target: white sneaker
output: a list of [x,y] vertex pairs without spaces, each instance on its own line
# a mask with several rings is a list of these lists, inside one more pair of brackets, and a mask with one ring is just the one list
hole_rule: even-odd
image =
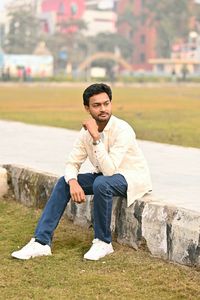
[[18,259],[26,260],[39,256],[43,256],[52,255],[50,246],[48,245],[43,245],[35,241],[35,238],[32,238],[28,244],[26,245],[21,249],[12,253],[11,256]]
[[103,257],[114,252],[113,248],[111,243],[106,243],[98,239],[94,239],[92,243],[93,243],[90,249],[84,256],[85,259],[92,260],[98,260]]

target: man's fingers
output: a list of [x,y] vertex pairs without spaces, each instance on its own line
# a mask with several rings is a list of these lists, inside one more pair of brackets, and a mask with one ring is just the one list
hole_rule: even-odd
[[71,179],[70,184],[70,189],[71,199],[75,202],[80,203],[85,201],[85,194],[83,190],[79,184],[76,180],[72,181]]
[[86,201],[85,200],[85,194],[81,192],[80,191],[78,199],[79,203]]
[[80,203],[85,201],[85,194],[81,192],[77,193],[75,193],[71,195],[72,200],[75,202]]

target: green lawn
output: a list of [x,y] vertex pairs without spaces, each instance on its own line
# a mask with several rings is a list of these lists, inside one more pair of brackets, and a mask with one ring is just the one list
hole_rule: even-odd
[[97,262],[87,261],[83,261],[83,255],[88,249],[91,243],[92,237],[92,230],[85,230],[82,228],[74,225],[69,221],[63,219],[55,233],[53,247],[53,256],[49,257],[42,257],[24,261],[16,260],[10,257],[10,253],[26,243],[32,235],[36,223],[41,211],[26,207],[8,198],[0,200],[0,226],[1,230],[0,239],[0,257],[1,261],[0,272],[0,299],[10,300],[11,299],[34,299],[38,300],[53,299],[100,299],[163,300],[177,299],[188,300],[196,300],[200,299],[200,275],[197,269],[176,265],[151,257],[150,254],[142,250],[136,251],[128,247],[122,246],[114,242],[115,253]]
[[[187,87],[176,85],[178,86],[160,87],[142,87],[138,88],[134,87],[113,87],[113,113],[127,121],[132,125],[136,132],[138,138],[142,139],[193,147],[200,147],[200,87]],[[82,104],[82,93],[84,88],[51,85],[47,86],[33,85],[29,86],[19,85],[0,86],[0,119],[4,119],[20,121],[36,124],[41,124],[74,129],[80,129],[82,120],[87,117]]]

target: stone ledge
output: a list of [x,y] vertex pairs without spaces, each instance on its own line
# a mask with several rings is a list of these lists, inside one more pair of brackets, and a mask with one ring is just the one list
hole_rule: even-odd
[[4,196],[8,191],[7,176],[7,170],[4,168],[0,167],[0,197]]
[[[152,195],[147,195],[140,199],[135,201],[134,204],[127,208],[125,198],[115,197],[113,202],[112,219],[111,228],[119,243],[126,244],[136,249],[141,245],[144,241],[152,255],[168,260],[182,264],[192,266],[200,266],[200,214],[192,211],[170,206],[160,201]],[[40,208],[44,207],[47,200],[58,177],[54,175],[15,165],[4,165],[8,172],[8,182],[15,195],[16,200],[21,202],[25,205]],[[93,219],[92,208],[93,205],[92,196],[87,196],[86,202],[78,205],[70,201],[65,212],[64,216],[70,219],[76,224],[88,227],[92,226]]]

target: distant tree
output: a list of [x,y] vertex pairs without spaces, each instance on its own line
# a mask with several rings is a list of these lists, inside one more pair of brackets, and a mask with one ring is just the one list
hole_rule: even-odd
[[126,59],[129,60],[130,56],[130,52],[131,54],[133,50],[133,46],[131,42],[125,37],[117,33],[99,33],[99,34],[92,38],[91,41],[95,46],[95,50],[99,52],[113,52],[113,54],[116,50],[120,52],[121,56],[122,56]]
[[[54,57],[55,65],[55,69],[62,69],[66,67],[66,63],[69,63],[76,68],[77,64],[78,64],[86,57],[88,49],[88,44],[87,40],[82,33],[83,30],[86,29],[86,25],[84,21],[72,19],[68,19],[57,24],[57,30],[54,35],[46,36],[45,40],[47,45]],[[66,57],[61,58],[60,54],[65,52]]]
[[[95,36],[91,37],[87,39],[88,55],[88,56],[93,54],[97,52],[111,52],[114,54],[119,55],[126,59],[128,61],[130,57],[130,53],[132,53],[132,45],[126,38],[121,36],[121,35],[114,33],[100,33]],[[107,76],[111,79],[109,80],[114,80],[114,78],[116,71],[116,66],[118,69],[118,66],[114,60],[110,59],[99,59],[97,60],[92,62],[91,66],[95,67],[96,66],[101,67],[106,69]]]
[[[51,52],[54,57],[55,66],[55,70],[60,71],[65,69],[67,63],[71,64],[75,68],[87,57],[88,49],[88,43],[86,39],[83,35],[79,33],[71,35],[72,34],[60,33],[58,32],[53,35],[46,37],[46,43],[48,48]],[[61,54],[62,53],[64,54],[63,58]]]
[[[126,26],[125,35],[131,39],[140,24],[144,24],[147,26],[154,26],[157,31],[157,56],[167,57],[170,55],[171,49],[172,44],[176,41],[177,38],[187,38],[190,29],[189,24],[191,16],[197,15],[197,11],[194,7],[194,0],[141,0],[142,10],[140,15],[135,14],[133,1],[129,0],[123,14],[119,16],[118,22],[118,26]],[[200,19],[200,15],[198,14],[198,15]]]
[[[90,39],[90,44],[94,45],[93,46],[93,52],[111,52],[114,54],[119,55],[126,59],[128,61],[129,61],[132,51],[132,44],[124,37],[118,34],[112,33],[99,33],[99,34],[95,36]],[[105,68],[109,71],[113,66],[114,68],[115,62],[112,60],[105,60],[101,59],[100,61],[93,62],[93,65],[97,65]]]
[[144,3],[144,8],[146,8],[149,13],[146,14],[147,20],[149,26],[153,25],[156,27],[158,39],[157,42],[157,54],[160,56],[166,57],[170,55],[172,43],[173,44],[177,38],[187,38],[189,31],[189,24],[192,13],[193,6],[191,0],[159,0],[145,0]]
[[[140,19],[138,16],[134,15],[133,8],[133,3],[130,1],[129,1],[126,6],[124,12],[121,14],[119,14],[117,22],[118,32],[119,37],[121,37],[121,48],[123,53],[125,57],[131,60],[133,50],[134,46],[133,43],[132,38],[134,34],[137,30]],[[120,27],[122,27],[124,29],[122,35],[120,32]],[[127,51],[124,50],[123,44],[125,41],[125,49],[127,46]]]
[[200,35],[200,2],[195,2],[193,5],[193,15],[195,18],[195,28],[194,28]]
[[12,4],[8,10],[8,17],[10,18],[9,29],[8,33],[5,38],[5,43],[3,46],[7,53],[18,54],[27,54],[32,53],[40,39],[39,36],[40,25],[32,7],[33,6],[27,5],[20,5],[15,6]]
[[137,28],[137,25],[139,20],[138,16],[133,16],[132,7],[131,3],[130,5],[129,3],[125,9],[124,13],[119,15],[118,20],[117,22],[118,26],[123,24],[125,23],[129,26],[130,30],[134,30],[134,32]]

